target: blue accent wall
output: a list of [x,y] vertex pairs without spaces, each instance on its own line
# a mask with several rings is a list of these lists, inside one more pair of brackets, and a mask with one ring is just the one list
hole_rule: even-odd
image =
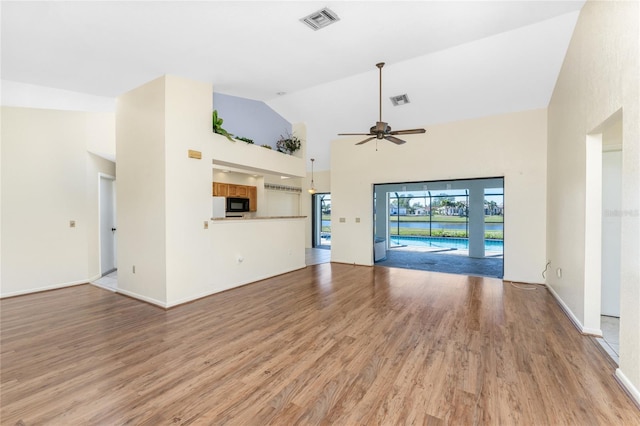
[[256,145],[261,145],[266,144],[276,148],[276,141],[283,135],[292,133],[292,126],[289,122],[263,102],[214,92],[213,95],[213,109],[218,111],[218,116],[223,119],[222,127],[227,131],[235,136],[240,136],[252,139]]

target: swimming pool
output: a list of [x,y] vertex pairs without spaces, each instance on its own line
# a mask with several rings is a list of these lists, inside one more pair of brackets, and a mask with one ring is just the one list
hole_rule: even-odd
[[[426,247],[449,249],[468,249],[468,238],[436,237],[424,237],[402,236],[401,237],[391,236],[391,244]],[[503,240],[485,240],[485,251],[496,251],[503,252]]]

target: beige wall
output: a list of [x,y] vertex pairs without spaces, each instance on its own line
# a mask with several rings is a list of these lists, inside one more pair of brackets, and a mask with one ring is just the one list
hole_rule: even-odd
[[599,210],[587,206],[593,185],[597,185],[597,170],[592,173],[587,171],[587,138],[591,134],[596,140],[612,119],[622,118],[623,185],[622,228],[620,354],[620,368],[617,374],[640,402],[640,275],[640,153],[639,64],[640,14],[638,2],[590,1],[583,7],[548,109],[548,176],[547,251],[554,272],[559,267],[563,272],[560,279],[554,273],[548,274],[548,283],[577,322],[586,330],[599,329],[599,283],[593,284],[593,274],[587,273],[594,263],[599,265],[599,258],[589,254],[590,248],[584,243],[597,238],[591,216]]
[[118,220],[118,247],[117,254],[118,276],[118,291],[154,303],[162,305],[167,302],[166,287],[166,217],[165,206],[166,202],[165,143],[165,78],[160,78],[124,94],[118,99],[116,115],[117,172],[118,176],[116,199],[116,213]]
[[[259,220],[236,223],[211,222],[212,164],[225,163],[237,168],[268,170],[279,165],[289,173],[304,167],[302,159],[225,139],[211,131],[211,85],[171,76],[164,76],[119,97],[117,116],[118,187],[117,202],[119,236],[118,253],[118,291],[166,307],[182,303],[239,285],[304,267],[304,238],[301,231],[302,225],[292,224],[285,232],[286,223]],[[187,157],[189,150],[201,151],[201,160]],[[236,256],[242,254],[248,262],[237,262]],[[277,156],[277,161],[269,162],[273,155]],[[248,163],[234,163],[243,159]]]
[[[2,276],[0,293],[2,297],[86,282],[99,276],[98,207],[98,173],[115,175],[114,164],[86,152],[90,140],[102,139],[108,143],[114,139],[113,128],[108,128],[113,119],[108,115],[92,113],[28,108],[2,107],[2,201]],[[76,220],[76,228],[69,227],[69,220]],[[101,129],[100,134],[94,134],[97,128]]]
[[[399,146],[388,142],[379,142],[376,149],[375,141],[359,146],[342,139],[332,144],[331,168],[332,216],[332,261],[371,265],[373,240],[372,205],[372,184],[488,177],[504,177],[505,205],[505,239],[504,276],[506,280],[536,283],[542,282],[541,274],[545,264],[546,110],[534,110],[458,122],[429,126],[426,134],[407,137],[408,143]],[[346,218],[344,223],[339,222],[339,218]],[[360,224],[354,221],[360,217]]]

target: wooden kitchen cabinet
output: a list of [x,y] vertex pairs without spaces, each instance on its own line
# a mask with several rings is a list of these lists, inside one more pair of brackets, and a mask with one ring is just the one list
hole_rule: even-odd
[[254,186],[249,186],[248,189],[248,194],[250,210],[252,212],[256,212],[257,210],[257,188]]
[[249,193],[248,189],[249,187],[242,185],[236,185],[230,184],[228,190],[228,196],[233,197],[249,198]]
[[257,187],[253,186],[240,185],[223,183],[217,182],[213,182],[213,196],[237,197],[242,198],[249,198],[250,212],[257,212]]
[[213,182],[213,196],[229,196],[229,188],[230,184],[215,182]]

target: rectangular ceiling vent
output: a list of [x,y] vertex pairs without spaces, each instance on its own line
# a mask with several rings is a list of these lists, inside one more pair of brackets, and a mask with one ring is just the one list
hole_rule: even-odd
[[407,94],[401,94],[403,95],[394,96],[390,97],[391,103],[392,101],[393,106],[398,106],[407,104],[410,102]]
[[315,31],[325,27],[331,24],[340,20],[340,18],[334,12],[327,8],[324,8],[309,15],[299,20]]

